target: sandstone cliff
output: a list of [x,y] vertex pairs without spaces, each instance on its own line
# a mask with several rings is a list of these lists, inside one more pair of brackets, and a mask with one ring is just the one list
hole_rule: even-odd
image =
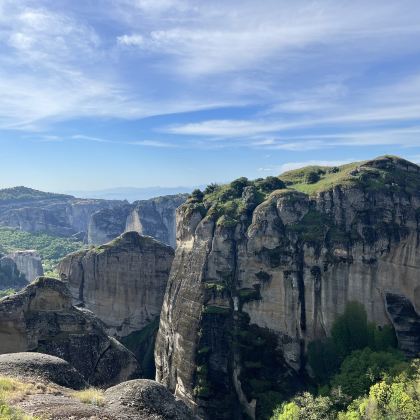
[[0,300],[0,354],[30,351],[40,352],[56,356],[64,359],[77,369],[90,384],[102,386],[107,384],[112,385],[139,375],[139,369],[135,356],[116,340],[108,336],[100,323],[91,312],[72,306],[72,297],[65,283],[59,280],[41,277],[18,293]]
[[188,194],[177,194],[179,195],[164,196],[146,200],[137,201],[130,205],[125,205],[99,211],[93,215],[89,225],[88,242],[92,244],[101,244],[113,239],[117,236],[125,231],[135,231],[143,235],[151,236],[166,244],[170,245],[174,248],[176,244],[176,221],[175,212],[178,207],[186,201]]
[[32,250],[27,250],[23,251],[17,251],[10,254],[7,256],[10,258],[16,263],[17,268],[25,277],[28,283],[29,283],[38,277],[43,276],[44,274],[40,255],[36,251]]
[[334,168],[316,167],[284,174],[281,181],[275,178],[250,182],[243,178],[223,187],[208,188],[205,195],[195,194],[177,212],[177,248],[164,301],[155,351],[157,378],[207,418],[241,418],[243,413],[254,419],[264,396],[270,392],[282,392],[284,384],[293,382],[297,372],[304,373],[306,345],[313,340],[327,336],[336,317],[343,312],[347,301],[357,301],[363,304],[370,320],[380,326],[392,323],[395,327],[401,348],[411,355],[419,353],[420,270],[419,235],[420,205],[420,167],[396,157],[383,157],[371,161]]
[[27,279],[23,273],[19,270],[15,261],[9,256],[0,254],[0,290],[6,290],[10,289],[14,290],[18,290],[26,286],[28,283]]
[[103,322],[108,333],[127,344],[135,353],[146,370],[153,358],[153,346],[164,295],[171,265],[175,254],[171,247],[163,244],[150,237],[142,236],[135,232],[127,232],[107,244],[87,250],[72,254],[64,258],[57,269],[62,280],[67,281],[75,304],[89,309]]

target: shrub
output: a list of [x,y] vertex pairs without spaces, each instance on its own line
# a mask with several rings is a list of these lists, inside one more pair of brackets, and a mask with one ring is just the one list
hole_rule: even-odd
[[234,191],[236,196],[238,197],[241,196],[242,193],[244,188],[249,185],[249,182],[247,178],[245,177],[241,177],[231,182],[230,186],[233,191]]
[[105,402],[103,394],[103,391],[95,388],[84,389],[86,390],[77,391],[73,392],[73,396],[83,403],[98,406],[102,406],[106,403]]
[[361,396],[368,391],[370,386],[382,379],[387,375],[393,377],[400,373],[408,367],[402,354],[398,351],[378,352],[373,351],[367,347],[364,350],[356,350],[345,358],[340,368],[340,372],[333,377],[331,381],[332,387],[341,388],[344,393],[354,398]]
[[305,182],[308,184],[312,184],[317,183],[320,179],[320,175],[318,171],[312,171],[308,172],[305,178]]
[[261,188],[262,191],[266,192],[270,192],[275,190],[287,188],[284,182],[278,178],[276,177],[270,176],[264,179],[263,179],[257,183],[257,186]]
[[196,189],[192,191],[190,198],[195,201],[201,202],[202,201],[204,197],[204,194],[200,189]]

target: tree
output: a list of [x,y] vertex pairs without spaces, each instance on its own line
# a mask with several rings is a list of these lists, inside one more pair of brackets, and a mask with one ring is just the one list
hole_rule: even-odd
[[341,388],[344,393],[354,398],[361,396],[369,390],[369,387],[386,376],[394,377],[408,367],[402,354],[398,351],[378,352],[372,351],[369,347],[362,350],[356,350],[346,357],[341,365],[339,373],[334,376],[331,381],[332,387]]
[[309,184],[313,184],[319,181],[320,179],[320,175],[318,171],[312,171],[308,172],[305,178],[306,183]]

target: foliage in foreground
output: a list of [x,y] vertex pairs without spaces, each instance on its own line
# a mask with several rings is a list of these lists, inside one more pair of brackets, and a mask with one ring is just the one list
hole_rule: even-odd
[[90,388],[84,390],[76,391],[72,394],[73,396],[83,403],[98,406],[103,406],[105,403],[104,396],[104,392],[101,390],[94,388]]
[[278,407],[274,412],[271,420],[324,420],[410,419],[420,418],[420,360],[416,360],[410,365],[396,347],[395,333],[391,327],[378,328],[367,321],[366,311],[363,306],[355,302],[350,302],[341,316],[333,324],[331,338],[313,343],[309,346],[308,360],[315,377],[315,383],[318,387],[318,396],[314,395],[309,392],[304,392]]
[[371,386],[367,394],[354,400],[343,410],[337,409],[343,401],[344,395],[332,394],[328,396],[321,396],[315,397],[307,391],[276,409],[271,419],[276,420],[355,420],[380,420],[385,419],[400,420],[416,420],[420,418],[420,359],[415,359],[410,367],[394,378],[387,377]]
[[5,377],[0,377],[0,420],[36,420],[36,417],[29,416],[24,413],[20,410],[15,408],[10,405],[10,401],[18,400],[29,391],[30,385],[21,382],[11,378]]

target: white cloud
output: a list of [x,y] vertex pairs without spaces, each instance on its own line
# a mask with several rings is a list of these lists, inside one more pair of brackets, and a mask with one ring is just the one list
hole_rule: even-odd
[[118,36],[117,39],[117,43],[121,45],[130,46],[140,46],[144,44],[144,37],[141,35],[137,34],[134,34],[130,35],[126,35]]

